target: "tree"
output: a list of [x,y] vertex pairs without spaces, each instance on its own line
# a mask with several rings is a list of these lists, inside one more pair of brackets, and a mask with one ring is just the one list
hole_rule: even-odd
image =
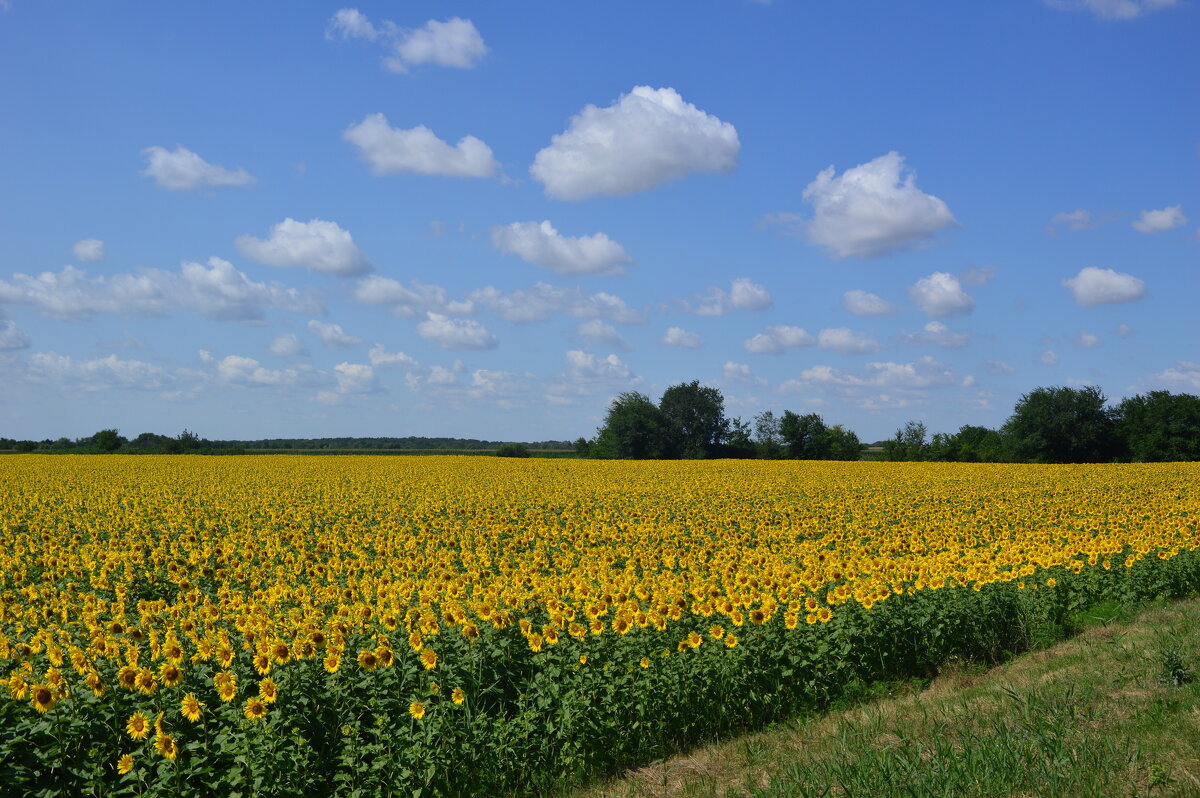
[[644,459],[663,458],[670,454],[670,432],[671,426],[660,410],[646,395],[636,392],[624,392],[614,399],[610,405],[604,424],[599,430],[595,444],[592,448],[592,457],[611,459]]
[[750,425],[739,418],[734,418],[729,423],[729,430],[720,451],[721,456],[729,458],[752,459],[757,456],[757,449],[751,437]]
[[729,432],[729,423],[724,414],[724,400],[720,390],[700,385],[699,381],[694,381],[671,386],[665,391],[659,403],[659,408],[671,431],[672,453],[687,459],[700,459],[716,455]]
[[783,456],[784,450],[780,428],[780,419],[774,415],[773,411],[767,410],[754,417],[755,440],[758,450],[758,456],[762,459],[778,459]]
[[1011,439],[1014,455],[1019,461],[1045,463],[1067,463],[1108,462],[1117,452],[1113,414],[1105,407],[1106,399],[1102,391],[1093,385],[1082,388],[1058,387],[1042,387],[1022,396],[1015,406],[1013,414],[1002,429]]
[[853,461],[861,460],[862,453],[862,444],[856,434],[840,425],[834,425],[827,429],[825,437],[828,456],[830,460]]
[[884,443],[884,459],[891,461],[918,461],[927,459],[928,447],[926,442],[927,428],[923,422],[915,421],[909,421],[898,430],[893,438]]
[[115,429],[104,429],[93,434],[90,439],[90,445],[92,450],[98,453],[111,453],[115,452],[119,449],[127,442],[125,438],[119,435],[119,430]]
[[529,450],[524,444],[518,443],[505,443],[497,448],[495,455],[499,457],[522,458],[528,458],[532,455]]
[[1188,394],[1174,395],[1166,391],[1153,391],[1147,394],[1126,398],[1116,407],[1116,434],[1123,452],[1122,456],[1136,462],[1167,462],[1200,460],[1200,397]]
[[789,457],[796,459],[827,459],[830,455],[827,434],[828,430],[820,415],[812,413],[801,416],[789,411],[785,411],[780,423],[780,433]]

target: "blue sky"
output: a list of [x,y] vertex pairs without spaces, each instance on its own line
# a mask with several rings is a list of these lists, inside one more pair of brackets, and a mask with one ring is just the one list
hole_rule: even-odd
[[1200,393],[1200,120],[1197,4],[1175,0],[1021,0],[1009,3],[744,2],[559,4],[502,3],[159,3],[0,0],[0,436],[79,437],[104,427],[175,434],[186,426],[209,438],[436,435],[522,440],[590,437],[615,394],[636,389],[656,399],[669,384],[698,379],[723,391],[729,415],[749,419],[761,410],[813,412],[875,441],[914,418],[936,431],[1002,423],[1021,394],[1043,385],[1099,385],[1111,399],[1155,389]]

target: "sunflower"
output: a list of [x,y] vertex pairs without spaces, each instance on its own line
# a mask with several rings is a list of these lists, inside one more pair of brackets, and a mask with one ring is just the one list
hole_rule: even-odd
[[410,705],[408,710],[411,717],[416,720],[421,720],[424,716],[426,712],[426,707],[421,702],[413,701]]
[[419,632],[414,629],[409,636],[408,642],[414,653],[420,651],[423,646],[423,639]]
[[536,653],[541,651],[544,641],[541,635],[535,633],[528,637],[528,643],[531,650]]
[[818,620],[822,623],[828,622],[831,618],[832,613],[828,607],[820,607],[817,613],[818,617]]
[[395,661],[394,653],[390,647],[382,646],[378,646],[375,652],[381,665],[386,668],[392,667]]
[[118,681],[122,687],[129,691],[133,691],[137,689],[137,677],[138,673],[137,668],[131,665],[123,665],[118,672]]
[[790,611],[784,614],[785,627],[790,630],[795,629],[798,623],[798,615],[795,613]]
[[29,686],[26,680],[19,673],[13,673],[8,680],[8,690],[11,697],[15,700],[20,701],[25,699]]
[[147,696],[152,695],[157,689],[157,683],[153,672],[148,668],[142,668],[137,672],[136,679],[136,687],[138,691]]
[[278,697],[278,687],[272,678],[267,677],[260,681],[258,687],[259,698],[266,704],[274,703]]
[[429,690],[431,694],[435,695],[439,694],[440,690],[440,686],[438,682],[434,681],[430,683]]
[[258,674],[264,676],[270,672],[271,668],[271,661],[268,655],[261,653],[253,657],[253,666]]
[[646,669],[650,667],[650,661],[648,657],[643,656],[640,661],[639,664],[641,668]]
[[426,670],[431,670],[437,667],[437,654],[431,648],[425,647],[421,653],[420,658],[422,664]]
[[182,661],[184,654],[182,647],[176,642],[170,642],[163,650],[163,654],[169,661],[177,664]]
[[230,646],[222,645],[217,647],[215,654],[217,660],[221,667],[226,668],[230,667],[234,658],[234,652]]
[[750,612],[750,618],[752,622],[757,625],[762,625],[766,620],[766,613],[761,609],[755,609]]
[[710,636],[715,639],[721,639],[725,636],[725,631],[723,627],[719,625],[714,625],[710,627],[709,632]]
[[738,641],[737,637],[730,633],[725,636],[724,645],[728,648],[733,648],[738,645]]
[[323,664],[325,671],[331,674],[337,673],[340,667],[340,655],[333,653],[326,655],[323,659]]
[[101,697],[105,694],[106,689],[98,672],[94,670],[89,670],[85,677],[85,682],[92,691],[95,696]]
[[30,690],[30,700],[33,707],[41,714],[45,714],[54,704],[56,700],[54,692],[49,685],[42,684],[33,684]]
[[359,665],[366,671],[373,671],[378,667],[379,663],[378,657],[373,650],[366,649],[359,652],[357,659]]
[[695,632],[690,632],[686,641],[688,647],[695,649],[699,648],[703,641],[702,636]]
[[246,700],[244,704],[243,711],[244,715],[248,720],[255,721],[261,720],[267,714],[267,705],[259,697],[251,697]]
[[144,738],[149,733],[150,727],[149,719],[140,710],[132,714],[128,719],[125,727],[127,732],[132,739],[137,740]]
[[124,775],[132,771],[134,764],[134,760],[131,754],[124,754],[118,759],[116,767],[118,774]]
[[480,634],[478,627],[474,623],[468,622],[461,627],[461,634],[469,641],[473,642],[479,638]]
[[276,640],[271,649],[271,656],[277,664],[285,664],[290,660],[291,656],[290,648],[287,643],[282,640]]
[[193,723],[197,722],[201,718],[205,704],[199,701],[193,693],[187,693],[181,701],[181,712],[184,718]]
[[164,685],[169,688],[178,686],[183,681],[183,672],[178,666],[169,662],[162,665],[160,669],[160,677]]
[[466,696],[464,690],[460,687],[456,687],[452,692],[451,697],[454,704],[459,705],[464,703]]
[[172,736],[165,733],[159,733],[155,739],[155,750],[164,758],[170,761],[176,760],[179,750],[178,745]]

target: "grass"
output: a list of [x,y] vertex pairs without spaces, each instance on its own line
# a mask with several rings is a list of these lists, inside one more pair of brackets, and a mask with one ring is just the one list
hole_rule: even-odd
[[1076,636],[987,671],[972,663],[952,663],[928,684],[897,687],[895,695],[720,743],[628,773],[621,779],[575,793],[576,798],[727,797],[778,798],[887,798],[1081,796],[1147,796],[1177,798],[1200,796],[1200,599],[1152,606],[1136,614],[1115,604],[1096,607],[1076,619],[1085,629]]

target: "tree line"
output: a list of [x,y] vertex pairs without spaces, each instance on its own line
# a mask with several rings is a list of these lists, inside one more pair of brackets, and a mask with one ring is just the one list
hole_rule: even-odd
[[[870,447],[878,460],[903,461],[1006,462],[1025,463],[1152,462],[1200,460],[1200,396],[1157,391],[1130,397],[1111,407],[1100,388],[1040,387],[1022,396],[1004,424],[997,429],[964,424],[957,432],[929,434],[924,422],[908,421],[889,439]],[[574,445],[579,455],[604,459],[678,459],[733,458],[835,460],[860,460],[867,449],[853,432],[840,425],[827,425],[820,414],[764,411],[755,416],[752,424],[725,415],[722,392],[695,381],[669,386],[657,404],[640,392],[624,392],[611,401],[604,422],[593,439],[579,438]]]

